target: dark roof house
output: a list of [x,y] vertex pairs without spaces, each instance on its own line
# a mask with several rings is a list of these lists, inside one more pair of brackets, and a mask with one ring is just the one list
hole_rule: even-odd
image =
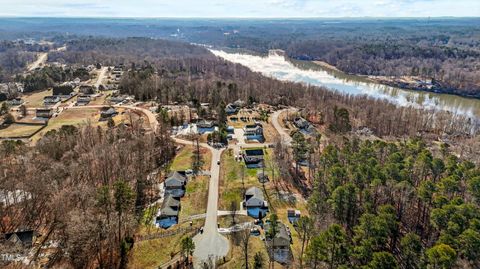
[[187,180],[186,175],[177,171],[174,171],[169,174],[165,180],[164,184],[166,189],[171,188],[180,188],[184,186],[185,186]]
[[24,247],[31,247],[33,244],[35,240],[35,232],[32,230],[22,230],[24,231],[19,231],[11,233],[7,233],[4,235],[6,240],[14,244],[23,246]]
[[100,116],[101,121],[103,119],[107,119],[112,117],[116,115],[117,114],[116,110],[112,107],[106,110],[102,111],[101,111],[100,115],[101,117]]

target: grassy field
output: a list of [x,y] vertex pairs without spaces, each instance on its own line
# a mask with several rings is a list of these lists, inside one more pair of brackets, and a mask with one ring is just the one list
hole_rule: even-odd
[[[189,146],[183,146],[183,147],[177,154],[175,158],[170,167],[170,170],[175,171],[173,170],[177,170],[181,171],[184,170],[191,169],[192,158],[193,154],[193,146],[187,145]],[[206,149],[201,147],[200,150],[204,162],[203,169],[205,170],[209,170],[211,165],[211,156],[210,152]]]
[[49,120],[48,126],[34,136],[32,140],[37,140],[47,132],[54,129],[58,129],[64,125],[72,125],[76,126],[89,123],[90,122],[94,125],[98,124],[99,125],[106,125],[106,121],[100,123],[98,122],[99,114],[99,109],[91,108],[83,108],[81,109],[71,109],[64,111],[58,116]]
[[[291,230],[293,243],[291,246],[292,251],[295,258],[293,268],[298,267],[298,260],[301,250],[301,241],[292,224],[288,223],[287,212],[288,209],[296,209],[301,211],[302,215],[308,215],[307,206],[306,202],[289,183],[278,178],[279,173],[275,170],[276,178],[274,183],[272,179],[272,169],[269,165],[271,157],[273,153],[271,149],[266,149],[265,158],[267,165],[265,172],[270,176],[270,182],[266,183],[264,190],[265,198],[269,204],[270,213],[276,213],[280,221],[288,226]],[[241,178],[242,168],[244,171],[244,177],[245,189],[254,186],[264,189],[262,185],[258,180],[256,176],[257,172],[262,169],[250,169],[244,168],[243,162],[235,162],[232,151],[228,150],[223,153],[222,159],[219,208],[227,211],[232,201],[242,201],[243,186]],[[235,257],[239,254],[234,253],[232,259],[225,268],[239,268],[238,259],[243,260],[243,257]],[[229,226],[230,218],[220,221],[222,225]],[[265,247],[262,242],[261,248],[265,251]],[[240,249],[236,250],[234,248],[234,252],[242,251]],[[280,264],[276,268],[283,268]],[[242,222],[249,220],[242,219]],[[256,252],[251,251],[252,255]],[[264,259],[268,259],[267,255]]]
[[32,134],[36,131],[40,129],[42,126],[36,125],[29,125],[15,124],[11,124],[11,125],[4,129],[0,129],[0,137],[3,138],[8,137],[12,137],[27,136]]
[[39,107],[43,107],[43,100],[45,96],[49,96],[52,95],[53,91],[53,90],[50,89],[48,90],[38,92],[30,93],[25,94],[23,98],[25,101],[25,106],[28,108]]
[[181,204],[180,219],[197,214],[201,214],[206,212],[207,201],[208,195],[208,176],[198,176],[195,178],[191,178],[187,184],[185,196],[181,198]]
[[[249,187],[256,186],[262,189],[262,185],[257,178],[257,172],[263,169],[254,169],[246,168],[243,162],[235,161],[232,149],[227,149],[222,156],[222,162],[220,176],[220,198],[219,207],[224,210],[228,210],[230,205],[234,201],[239,202],[243,200],[242,193],[243,195],[243,188],[248,189]],[[267,149],[264,156],[267,164],[265,171],[266,174],[270,175],[272,171],[268,164],[270,161],[270,157],[272,153],[271,149]],[[243,174],[243,183],[242,180],[242,172]]]

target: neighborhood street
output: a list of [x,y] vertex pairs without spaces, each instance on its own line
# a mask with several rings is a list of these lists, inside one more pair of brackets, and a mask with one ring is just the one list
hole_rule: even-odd
[[271,121],[274,127],[277,131],[280,136],[280,138],[287,144],[285,145],[290,145],[292,141],[291,137],[280,124],[279,119],[280,114],[287,112],[291,113],[296,112],[296,109],[292,108],[287,108],[289,109],[285,109],[279,110],[274,112],[271,117]]
[[[204,147],[210,150],[212,154],[211,173],[211,177],[209,183],[208,203],[204,228],[202,234],[197,234],[193,239],[195,243],[194,258],[195,267],[198,268],[202,267],[203,263],[208,261],[211,257],[214,261],[217,259],[227,255],[229,248],[229,243],[227,239],[218,232],[217,219],[219,192],[219,185],[220,165],[217,164],[217,160],[220,160],[221,154],[224,149],[215,149],[204,143],[200,143],[200,146]],[[188,141],[176,138],[173,138],[176,143],[188,145],[192,145],[192,141]]]

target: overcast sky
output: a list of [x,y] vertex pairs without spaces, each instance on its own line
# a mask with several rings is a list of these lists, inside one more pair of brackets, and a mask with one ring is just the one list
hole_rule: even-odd
[[71,0],[70,0],[0,0],[0,16],[30,16],[65,17],[426,17],[451,16],[462,17],[466,16],[473,17],[480,17],[480,0],[183,0]]

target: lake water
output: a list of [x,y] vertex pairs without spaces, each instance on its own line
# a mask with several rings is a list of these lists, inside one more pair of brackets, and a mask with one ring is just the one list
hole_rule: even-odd
[[304,83],[317,86],[322,86],[342,93],[354,95],[366,95],[375,98],[381,98],[400,106],[411,106],[431,110],[438,110],[447,111],[477,119],[480,118],[480,100],[452,95],[407,90],[375,83],[358,76],[348,75],[342,72],[331,70],[310,62],[294,61],[286,60],[282,55],[271,54],[267,56],[258,56],[254,55],[228,52],[221,50],[211,50],[212,53],[226,60],[246,66],[255,72],[259,72],[266,76],[272,77],[280,80]]

